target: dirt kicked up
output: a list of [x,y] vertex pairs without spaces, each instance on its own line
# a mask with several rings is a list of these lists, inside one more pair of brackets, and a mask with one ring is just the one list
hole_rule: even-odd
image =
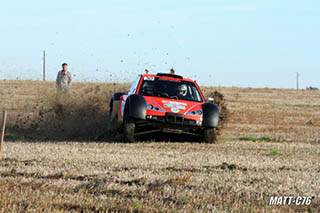
[[[121,141],[121,131],[109,131],[108,125],[109,109],[109,101],[114,91],[126,91],[128,84],[121,84],[105,85],[101,84],[90,87],[76,89],[71,93],[70,97],[58,102],[54,91],[50,89],[45,90],[40,93],[35,102],[28,104],[22,111],[11,114],[8,130],[9,134],[13,137],[19,138],[23,137],[28,140],[54,140],[59,141],[72,140],[101,141]],[[216,91],[209,95],[213,97],[221,112],[221,122],[218,129],[219,134],[228,116],[228,111],[222,94]]]
[[[8,130],[12,137],[29,139],[34,140],[56,140],[60,141],[71,140],[102,141],[121,141],[121,130],[115,131],[109,131],[108,125],[109,109],[109,102],[113,91],[126,91],[128,84],[114,84],[113,90],[109,90],[113,87],[109,84],[103,85],[102,84],[73,91],[69,97],[65,98],[58,102],[54,91],[50,90],[45,91],[38,94],[37,101],[28,106],[22,111],[12,115],[9,124]],[[216,91],[209,95],[213,97],[221,112],[221,121],[217,130],[219,135],[229,114],[222,94]]]

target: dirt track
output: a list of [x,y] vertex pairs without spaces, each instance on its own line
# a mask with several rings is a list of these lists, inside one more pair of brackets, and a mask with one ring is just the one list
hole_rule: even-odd
[[[273,195],[319,195],[319,178],[320,166],[314,162],[319,162],[320,149],[319,145],[287,143],[280,144],[259,142],[245,142],[233,141],[214,145],[205,145],[185,143],[139,143],[130,145],[126,144],[98,143],[18,143],[7,143],[5,157],[0,163],[0,197],[2,201],[2,210],[38,210],[45,209],[49,211],[56,210],[74,211],[89,210],[138,210],[147,212],[173,209],[190,211],[202,210],[251,211],[255,212],[275,210],[281,210],[286,211],[288,207],[267,207],[268,199]],[[319,199],[315,199],[310,207],[314,209],[319,207]],[[270,155],[275,148],[283,155]],[[306,207],[299,207],[292,206],[291,209],[306,209]]]
[[[35,210],[60,211],[96,211],[101,210],[126,211],[135,210],[148,212],[152,211],[183,210],[190,211],[207,210],[258,212],[283,211],[312,208],[314,211],[319,210],[320,185],[319,178],[320,166],[320,95],[318,91],[303,91],[270,89],[202,88],[206,96],[217,90],[225,95],[225,101],[230,112],[230,117],[221,134],[219,144],[211,145],[195,143],[155,143],[151,141],[133,144],[110,143],[110,137],[96,139],[101,142],[72,142],[71,136],[80,140],[93,139],[98,135],[103,135],[108,108],[106,103],[112,92],[124,89],[127,85],[75,84],[72,92],[79,102],[68,105],[62,117],[67,119],[54,125],[46,120],[39,122],[41,110],[49,110],[54,102],[54,84],[37,82],[0,82],[0,92],[5,102],[0,102],[0,108],[9,110],[9,131],[6,139],[16,142],[6,142],[4,156],[0,163],[0,199],[2,203],[0,211],[12,210],[31,211]],[[298,207],[294,206],[270,207],[266,204],[271,195],[302,195],[316,195],[310,207]],[[55,131],[61,131],[60,135],[49,135]],[[80,132],[86,133],[85,137],[81,137]]]

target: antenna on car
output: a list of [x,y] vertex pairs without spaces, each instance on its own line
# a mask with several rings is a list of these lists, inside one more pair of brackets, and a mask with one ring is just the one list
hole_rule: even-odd
[[145,73],[148,74],[149,74],[149,70],[147,69],[145,69]]
[[170,70],[170,74],[175,74],[175,71],[172,67]]

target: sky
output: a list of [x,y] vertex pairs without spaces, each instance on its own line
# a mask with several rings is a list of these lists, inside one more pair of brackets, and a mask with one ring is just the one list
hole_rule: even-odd
[[163,0],[85,0],[81,1],[69,0],[42,1],[38,0],[21,1],[0,1],[0,79],[42,80],[42,53],[46,50],[46,80],[54,81],[63,62],[68,62],[74,81],[101,82],[130,82],[145,69],[149,69],[151,73],[166,72],[173,66],[177,73],[196,80],[199,85],[250,87],[296,88],[296,73],[299,72],[300,88],[309,86],[320,87],[320,1],[316,0],[240,0],[177,0],[173,1]]

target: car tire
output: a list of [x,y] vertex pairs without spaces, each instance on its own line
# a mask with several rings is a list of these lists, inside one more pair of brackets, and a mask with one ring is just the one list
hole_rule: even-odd
[[216,133],[215,128],[207,128],[209,129],[204,129],[203,134],[203,138],[205,143],[215,143],[216,141]]
[[111,100],[110,103],[110,108],[108,122],[108,129],[110,130],[114,130],[115,128],[116,121],[115,117],[116,117],[115,113],[116,113],[113,108],[113,100]]
[[135,135],[135,124],[134,120],[127,116],[125,116],[124,124],[123,127],[124,141],[127,142],[134,142],[135,140],[134,133]]
[[119,117],[117,109],[119,108],[119,101],[115,101],[112,99],[111,98],[110,104],[110,108],[108,122],[108,129],[112,131],[118,130],[120,126],[119,121]]

